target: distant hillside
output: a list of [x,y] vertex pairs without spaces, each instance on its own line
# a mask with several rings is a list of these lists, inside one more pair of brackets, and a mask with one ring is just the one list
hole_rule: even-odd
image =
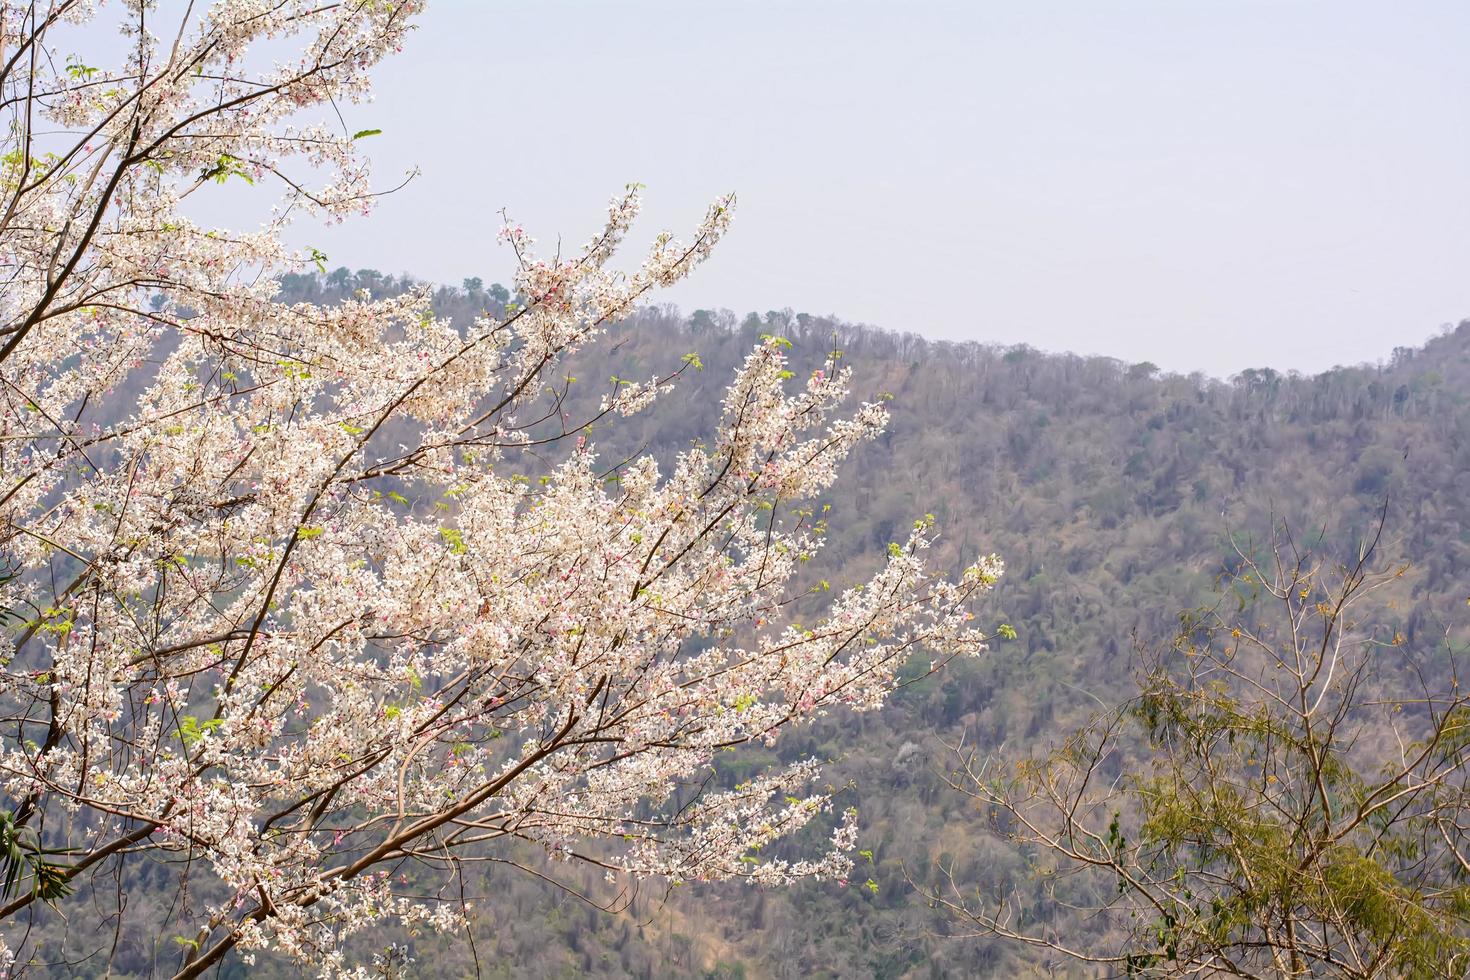
[[[494,871],[481,915],[477,954],[489,975],[810,976],[956,976],[1016,968],[1027,953],[985,941],[939,939],[955,926],[917,903],[905,875],[926,881],[937,858],[957,859],[974,883],[1030,885],[1021,858],[999,845],[932,771],[947,766],[946,741],[996,753],[1058,739],[1102,701],[1123,696],[1129,686],[1132,638],[1166,640],[1180,610],[1206,600],[1232,554],[1227,535],[1262,531],[1274,511],[1326,550],[1349,551],[1388,498],[1388,554],[1414,563],[1387,613],[1411,643],[1431,644],[1447,630],[1464,646],[1470,559],[1470,323],[1415,349],[1397,348],[1384,364],[1336,369],[1312,376],[1253,369],[1226,381],[1161,373],[1154,365],[972,344],[939,343],[784,311],[748,316],[655,308],[643,312],[578,358],[574,404],[592,404],[610,374],[639,379],[676,367],[685,352],[697,352],[705,365],[648,415],[591,435],[608,461],[639,450],[666,456],[711,431],[731,370],[763,333],[786,336],[813,365],[836,346],[856,373],[859,394],[890,393],[894,421],[886,437],[856,454],[831,502],[831,534],[818,574],[837,583],[858,577],[915,518],[933,512],[943,532],[946,561],[994,550],[1007,559],[1008,574],[981,618],[1014,625],[1018,639],[903,690],[884,712],[860,717],[836,715],[782,739],[780,754],[829,756],[833,784],[851,780],[874,862],[860,870],[876,887],[807,886],[777,893],[730,887],[689,890],[664,903],[646,895],[630,914],[606,915],[513,869]],[[292,277],[284,286],[290,298],[330,300],[357,288],[397,292],[404,281],[343,270],[328,277]],[[445,316],[497,310],[510,297],[472,283],[469,290],[439,289],[435,303]],[[469,969],[470,950],[441,943],[418,951],[420,967],[437,976]],[[741,752],[722,775],[733,783],[763,763],[759,752]],[[571,882],[600,895],[598,882],[574,877]]]

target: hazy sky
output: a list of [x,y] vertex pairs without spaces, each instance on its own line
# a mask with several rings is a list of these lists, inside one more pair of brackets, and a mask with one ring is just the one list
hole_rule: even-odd
[[1254,364],[1308,370],[1383,357],[1396,345],[1420,343],[1444,324],[1470,315],[1470,3],[1321,0],[1076,2],[730,2],[432,0],[417,37],[381,70],[377,103],[353,110],[349,125],[384,129],[372,146],[380,185],[415,164],[423,174],[366,221],[298,234],[338,263],[457,283],[465,275],[506,280],[510,257],[494,240],[503,206],[544,242],[582,242],[596,227],[606,199],[630,179],[646,182],[648,207],[633,240],[691,227],[717,192],[739,192],[736,226],[708,265],[668,297],[684,306],[766,311],[785,307],[929,335],[1095,353],[1224,375]]

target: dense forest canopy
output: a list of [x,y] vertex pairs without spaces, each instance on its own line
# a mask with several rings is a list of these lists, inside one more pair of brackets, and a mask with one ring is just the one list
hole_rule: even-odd
[[[858,448],[822,505],[837,531],[801,583],[844,586],[870,575],[917,514],[933,513],[939,567],[953,571],[976,552],[1003,554],[1009,568],[982,611],[1008,638],[978,660],[957,660],[932,677],[922,656],[905,669],[906,686],[877,714],[835,714],[788,735],[772,749],[747,749],[717,762],[717,786],[734,787],[776,764],[807,756],[830,761],[825,777],[842,803],[859,811],[861,860],[849,880],[778,891],[719,884],[621,893],[590,872],[554,863],[524,844],[506,849],[472,881],[474,939],[390,928],[353,941],[362,956],[443,975],[480,970],[487,975],[941,976],[1045,966],[1045,955],[988,937],[966,937],[966,925],[922,897],[949,879],[979,894],[1012,889],[1038,921],[1086,937],[1087,922],[1047,901],[1035,857],[995,837],[985,812],[946,783],[956,748],[1000,761],[1053,746],[1098,709],[1130,695],[1140,647],[1168,641],[1180,611],[1211,601],[1221,583],[1241,571],[1238,549],[1269,535],[1273,517],[1291,522],[1306,543],[1328,555],[1349,556],[1388,504],[1383,554],[1410,563],[1379,609],[1384,626],[1430,658],[1464,650],[1470,521],[1462,488],[1470,477],[1470,323],[1444,332],[1420,348],[1396,348],[1386,361],[1307,376],[1261,368],[1226,380],[1162,373],[1155,365],[991,345],[947,343],[786,311],[747,314],[651,306],[579,353],[547,393],[547,432],[587,416],[620,381],[686,368],[673,391],[643,415],[582,431],[609,472],[642,454],[667,462],[711,429],[731,371],[764,336],[789,340],[792,373],[803,375],[833,356],[854,369],[854,395],[884,401],[892,421],[880,439]],[[105,947],[115,976],[146,976],[176,959],[169,865],[144,862],[120,876],[126,915],[72,918],[67,929],[41,940],[38,961],[59,976]],[[407,276],[339,270],[283,277],[280,300],[332,305],[361,294],[380,300],[429,287]],[[473,280],[431,290],[435,313],[464,325],[483,312],[501,316],[520,300],[502,285]],[[145,371],[108,395],[120,413],[149,380]],[[291,975],[295,967],[267,956],[250,968],[253,975]],[[561,459],[554,447],[530,466],[547,472]],[[222,975],[243,976],[244,963],[227,957]]]
[[[780,746],[780,753],[836,759],[831,778],[845,781],[863,822],[864,880],[778,893],[724,886],[645,896],[621,916],[606,916],[565,892],[506,871],[493,874],[498,898],[478,910],[485,960],[547,975],[687,974],[939,976],[1010,967],[1035,955],[990,939],[944,938],[964,927],[924,905],[914,891],[951,863],[972,887],[1035,881],[1035,868],[991,837],[980,814],[942,783],[954,744],[1000,754],[1057,741],[1103,703],[1127,696],[1135,666],[1134,643],[1168,640],[1181,610],[1210,601],[1223,574],[1240,570],[1233,543],[1267,535],[1273,514],[1288,520],[1326,554],[1350,555],[1388,500],[1384,553],[1411,563],[1382,612],[1412,647],[1465,649],[1470,542],[1470,323],[1445,331],[1420,348],[1399,347],[1381,364],[1344,367],[1312,376],[1257,368],[1227,380],[1162,373],[1154,365],[1012,347],[946,343],[785,311],[739,316],[704,309],[685,316],[667,307],[643,310],[579,358],[568,404],[595,402],[610,377],[644,377],[696,352],[706,370],[685,375],[667,402],[629,428],[589,436],[608,461],[639,452],[670,456],[708,428],[730,369],[763,334],[791,339],[795,361],[815,363],[836,347],[856,373],[856,393],[891,395],[892,425],[879,441],[858,451],[828,502],[839,527],[814,574],[842,582],[867,574],[916,512],[934,511],[947,562],[981,549],[1004,554],[1009,567],[986,612],[1017,633],[978,661],[960,663],[908,687],[881,714],[829,719]],[[331,302],[363,288],[384,296],[421,285],[411,278],[342,270],[285,279],[283,298]],[[440,315],[464,318],[515,301],[504,288],[472,280],[433,294]],[[439,941],[414,949],[422,966],[467,962],[467,949]],[[759,752],[721,768],[732,785],[760,768]],[[598,881],[574,878],[571,884],[595,896]],[[872,479],[885,470],[905,473],[903,482]],[[1060,914],[1038,902],[1036,916]]]

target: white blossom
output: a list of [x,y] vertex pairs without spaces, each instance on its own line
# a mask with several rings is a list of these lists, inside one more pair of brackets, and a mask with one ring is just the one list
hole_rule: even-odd
[[[138,4],[124,17],[131,54],[116,68],[36,63],[33,123],[61,129],[39,156],[24,125],[6,137],[0,191],[11,208],[0,220],[0,508],[9,570],[3,604],[25,622],[3,651],[0,784],[22,821],[41,811],[72,847],[64,873],[81,876],[99,856],[141,847],[190,855],[229,896],[202,912],[194,974],[231,949],[282,951],[326,975],[365,975],[343,956],[342,941],[385,917],[448,931],[463,927],[463,910],[414,895],[384,868],[408,855],[448,876],[507,837],[540,844],[551,859],[597,862],[617,874],[683,881],[742,878],[761,885],[846,875],[858,828],[805,761],[687,800],[722,751],[779,734],[836,706],[872,710],[893,690],[896,670],[917,650],[942,659],[985,649],[965,605],[1002,573],[998,558],[981,558],[952,583],[926,570],[932,522],[922,520],[868,581],[838,592],[821,619],[797,626],[788,613],[801,565],[821,550],[826,526],[793,514],[832,485],[843,457],[887,423],[877,402],[842,413],[850,373],[835,362],[798,383],[776,338],[752,349],[726,392],[719,429],[666,467],[637,458],[608,480],[594,443],[568,439],[535,450],[557,461],[539,484],[517,473],[530,465],[536,401],[558,362],[707,257],[729,225],[735,199],[719,198],[685,242],[663,234],[631,273],[609,265],[640,207],[636,186],[612,200],[605,228],[572,257],[542,258],[520,224],[504,225],[523,305],[460,329],[433,316],[424,293],[326,307],[277,301],[276,275],[317,261],[282,245],[284,223],[303,210],[341,218],[371,202],[354,135],[300,122],[304,109],[368,98],[368,70],[404,42],[420,2],[326,4],[217,0],[174,36]],[[281,182],[286,199],[257,233],[205,228],[182,215],[187,198],[244,179]],[[666,375],[618,385],[601,404],[604,415],[640,412],[677,381],[678,364]],[[815,822],[831,826],[829,846],[804,861],[763,858],[761,850]],[[23,4],[0,2],[0,48],[61,43],[29,34]],[[267,69],[248,68],[285,41],[296,53]]]

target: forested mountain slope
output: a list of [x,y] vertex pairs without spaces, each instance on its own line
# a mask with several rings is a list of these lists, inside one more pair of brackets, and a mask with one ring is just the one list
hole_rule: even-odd
[[[1098,705],[1127,695],[1133,642],[1166,642],[1181,610],[1207,600],[1233,553],[1228,535],[1260,534],[1274,512],[1327,550],[1350,551],[1388,500],[1387,554],[1413,565],[1384,613],[1412,644],[1463,643],[1470,561],[1470,323],[1414,349],[1399,348],[1381,365],[1338,368],[1312,377],[1260,369],[1227,380],[1165,374],[1152,365],[1007,347],[942,343],[786,312],[746,316],[655,308],[620,326],[579,358],[567,410],[574,423],[616,376],[639,379],[676,370],[684,353],[698,353],[703,371],[686,370],[675,391],[642,416],[590,433],[608,465],[639,450],[666,457],[711,431],[729,373],[763,333],[792,340],[798,377],[836,347],[855,372],[859,394],[891,396],[892,424],[886,436],[856,453],[830,502],[830,542],[814,574],[837,585],[859,578],[914,519],[931,512],[939,522],[949,562],[996,550],[1009,567],[981,620],[1013,625],[1016,639],[909,687],[879,714],[834,716],[782,738],[776,752],[832,758],[831,782],[851,782],[871,860],[849,886],[807,886],[780,892],[724,887],[643,896],[627,913],[607,915],[510,867],[491,872],[480,907],[476,949],[439,942],[415,948],[420,967],[437,976],[471,972],[474,955],[487,975],[685,975],[700,970],[756,976],[941,976],[1014,968],[1028,953],[985,940],[943,938],[956,927],[918,901],[908,880],[929,881],[936,861],[954,862],[971,886],[1033,888],[1032,873],[939,778],[952,743],[987,753],[1022,752],[1062,737]],[[328,277],[290,278],[286,295],[321,300],[364,288],[380,293],[404,288],[402,280],[342,270]],[[456,318],[501,308],[510,297],[472,282],[468,290],[438,290],[437,307]],[[773,758],[742,751],[720,775],[735,783]],[[600,882],[575,875],[567,882],[603,900],[611,896]],[[538,855],[526,855],[529,866],[555,876]]]

